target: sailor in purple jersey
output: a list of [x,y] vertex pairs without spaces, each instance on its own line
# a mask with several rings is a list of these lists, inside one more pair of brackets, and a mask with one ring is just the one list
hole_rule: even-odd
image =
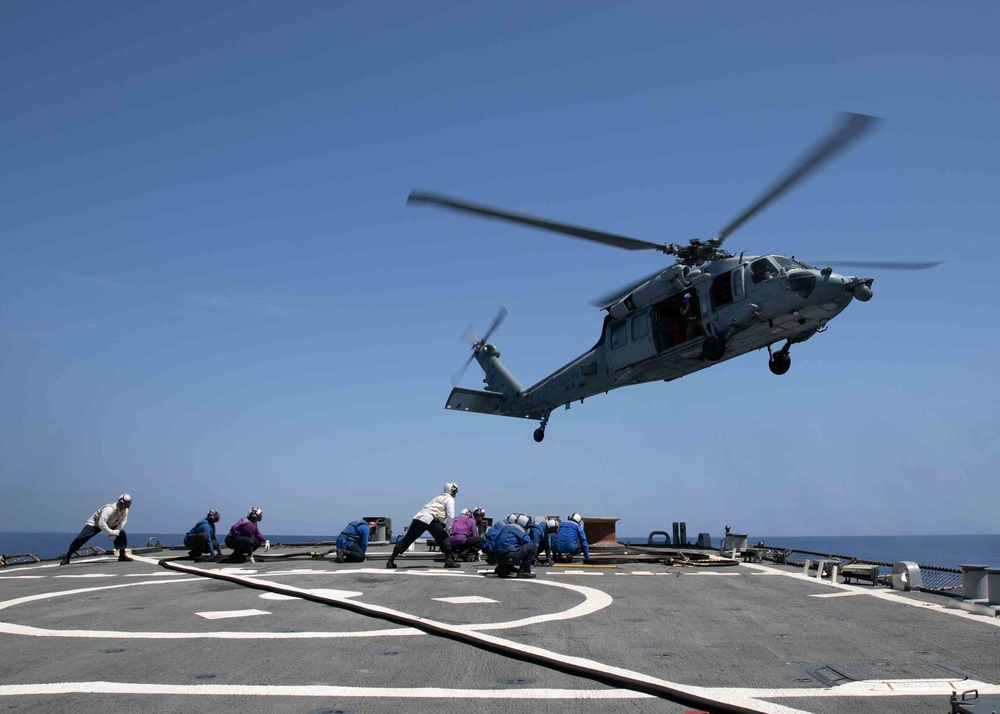
[[259,531],[257,524],[263,517],[262,510],[256,507],[252,507],[246,518],[242,518],[232,526],[225,540],[226,545],[234,551],[229,559],[238,562],[245,562],[254,563],[253,552],[263,545],[266,552],[270,547],[270,543]]

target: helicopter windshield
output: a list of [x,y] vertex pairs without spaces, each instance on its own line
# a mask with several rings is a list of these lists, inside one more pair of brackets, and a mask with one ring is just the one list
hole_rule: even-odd
[[778,265],[786,271],[786,272],[793,269],[808,269],[810,266],[794,259],[778,255],[771,255],[771,259],[775,261]]

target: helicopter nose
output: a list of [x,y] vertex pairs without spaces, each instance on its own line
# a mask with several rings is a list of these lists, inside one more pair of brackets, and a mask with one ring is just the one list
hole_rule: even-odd
[[855,298],[861,302],[867,302],[873,298],[872,284],[873,278],[856,278],[844,286]]
[[867,302],[873,297],[873,291],[870,282],[860,282],[851,288],[851,292],[854,297],[861,302]]

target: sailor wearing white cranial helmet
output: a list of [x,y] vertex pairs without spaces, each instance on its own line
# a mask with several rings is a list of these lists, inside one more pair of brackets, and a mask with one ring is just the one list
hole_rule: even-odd
[[257,507],[252,507],[245,518],[241,519],[231,527],[224,543],[233,550],[229,560],[236,562],[244,562],[255,563],[253,554],[262,544],[265,550],[270,549],[270,543],[261,533],[257,524],[263,519],[263,511]]
[[425,505],[414,517],[402,540],[395,545],[385,567],[391,569],[397,568],[395,561],[423,532],[430,532],[445,556],[444,568],[459,568],[449,538],[448,533],[455,516],[455,496],[458,492],[458,485],[453,482],[446,482],[443,487],[443,492]]
[[116,502],[107,504],[98,509],[87,521],[77,537],[70,545],[60,564],[64,565],[69,564],[71,556],[91,538],[99,532],[103,531],[113,543],[115,548],[119,551],[119,561],[133,561],[126,552],[127,544],[127,536],[124,529],[132,499],[128,493],[121,493]]
[[532,562],[536,553],[536,546],[528,532],[528,527],[532,524],[533,520],[529,514],[517,514],[515,521],[504,526],[492,543],[493,555],[498,565],[494,573],[501,578],[512,577],[517,570],[517,577],[524,578],[534,578],[535,576],[531,569]]
[[552,538],[552,548],[558,561],[562,556],[572,563],[573,556],[582,552],[585,558],[589,559],[589,545],[582,525],[583,519],[579,513],[572,513],[567,520],[561,523]]

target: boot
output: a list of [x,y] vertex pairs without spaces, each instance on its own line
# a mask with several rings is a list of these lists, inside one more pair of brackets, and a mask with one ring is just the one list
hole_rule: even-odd
[[337,548],[336,555],[335,559],[337,563],[345,563],[345,550]]
[[127,555],[127,554],[124,548],[119,551],[119,555],[118,562],[132,562],[134,559]]
[[394,561],[398,555],[394,548],[386,564],[386,569],[394,569],[398,568]]
[[520,570],[517,574],[517,578],[526,579],[531,579],[536,578],[536,573],[526,570]]
[[444,568],[461,568],[460,564],[457,562],[453,551],[449,550],[445,555]]
[[62,565],[66,565],[70,564],[70,556],[66,555],[60,562],[59,564]]

